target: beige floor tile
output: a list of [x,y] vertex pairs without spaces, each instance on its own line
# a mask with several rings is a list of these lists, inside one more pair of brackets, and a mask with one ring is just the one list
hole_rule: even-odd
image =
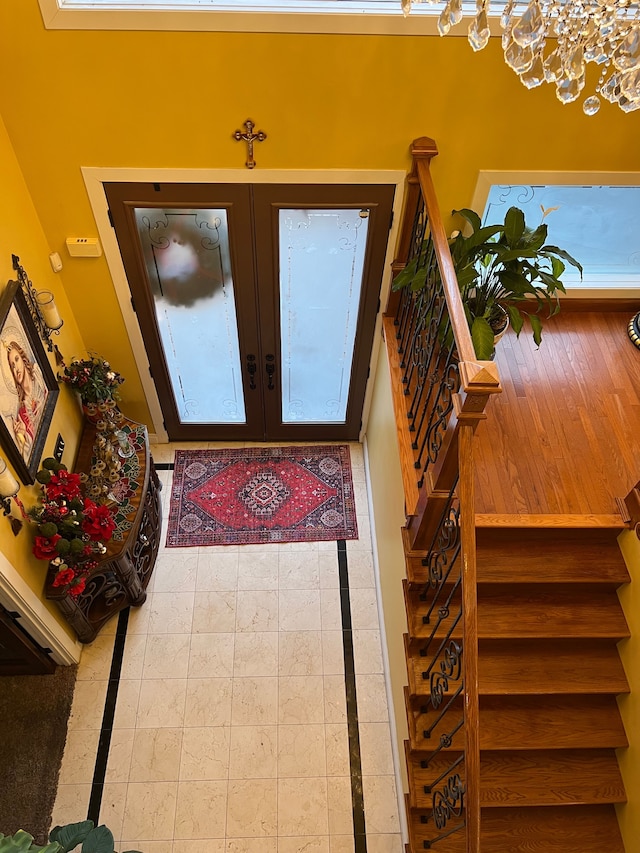
[[281,676],[278,682],[278,722],[282,724],[293,724],[324,723],[324,681],[322,676]]
[[238,590],[274,590],[278,588],[278,553],[276,549],[267,553],[261,550],[249,551],[244,548],[239,552],[238,575]]
[[181,548],[170,548],[160,550],[153,574],[154,580],[153,592],[186,592],[195,590],[199,555],[195,549]]
[[394,834],[370,834],[367,838],[367,849],[368,853],[402,853],[403,849],[402,837],[399,832]]
[[108,681],[104,680],[88,681],[77,680],[74,689],[71,712],[68,722],[68,732],[77,729],[101,729]]
[[359,733],[361,752],[362,775],[379,776],[389,775],[393,773],[393,761],[391,749],[391,741],[389,724],[385,722],[378,722],[368,723],[364,722],[359,725]]
[[326,777],[311,779],[305,779],[302,785],[298,777],[293,779],[281,778],[277,779],[278,793],[278,836],[295,836],[308,835],[321,836],[328,835],[329,829],[328,816],[327,783]]
[[62,825],[69,823],[74,823],[85,819],[91,794],[92,783],[78,784],[65,784],[61,778],[57,789],[56,798],[53,810],[51,826]]
[[175,678],[180,679],[186,677],[189,667],[189,653],[191,641],[191,634],[148,634],[146,640],[146,648],[144,654],[144,661],[142,672],[143,679],[168,679]]
[[254,677],[233,678],[233,691],[231,709],[231,724],[236,726],[277,724],[278,720],[279,679],[275,676],[252,676]]
[[232,692],[233,680],[229,677],[225,678],[189,678],[186,687],[186,701],[184,717],[184,727],[221,726],[231,724]]
[[319,630],[321,626],[320,595],[319,589],[285,589],[279,591],[279,631],[308,631]]
[[237,606],[235,632],[255,632],[278,631],[278,592],[274,590],[239,590],[237,594]]
[[158,840],[171,840],[174,836],[174,821],[176,809],[177,792],[178,782],[145,782],[128,784],[122,831],[122,836],[135,841],[139,839]]
[[342,723],[347,721],[346,706],[345,681],[343,673],[338,675],[323,675],[324,687],[324,717],[326,723]]
[[279,646],[278,674],[282,676],[307,675],[322,675],[323,671],[322,660],[322,648],[321,631],[301,631],[279,632],[277,639]]
[[[238,838],[272,836],[276,835],[277,819],[277,779],[253,779],[251,780],[233,780],[229,782],[226,834],[228,838]],[[251,804],[250,808],[246,807]]]
[[183,728],[150,728],[136,729],[131,754],[131,767],[129,781],[134,782],[147,782],[178,781],[179,775],[181,750],[183,737]]
[[118,691],[113,724],[113,729],[126,728],[124,729],[135,728],[137,719],[138,708],[141,684],[141,679],[133,680],[120,680],[118,687]]
[[208,634],[195,634],[191,636],[190,651],[188,662],[188,678],[220,678],[233,676],[234,646],[234,633],[210,633]]
[[196,591],[204,591],[221,590],[225,591],[236,590],[238,582],[239,551],[235,549],[220,551],[214,547],[205,554],[201,553],[198,558],[197,570]]
[[78,670],[77,681],[109,680],[115,638],[114,635],[105,635],[99,634],[92,643],[83,645],[80,663]]
[[328,809],[329,831],[331,835],[347,834],[353,831],[353,814],[351,780],[349,776],[336,776],[327,778],[328,790]]
[[183,734],[181,755],[179,764],[180,770],[180,780],[218,780],[227,779],[229,772],[230,748],[230,730],[228,726],[202,727],[200,728],[185,728]]
[[376,593],[373,588],[358,588],[350,590],[351,618],[351,622],[353,630],[362,629],[379,629],[379,622]]
[[319,589],[319,554],[318,550],[308,551],[286,551],[280,550],[278,567],[279,589]]
[[95,760],[100,733],[99,729],[83,730],[76,729],[68,732],[61,764],[59,778],[61,784],[73,785],[93,782]]
[[195,592],[156,592],[151,596],[151,600],[148,604],[150,614],[148,630],[149,634],[161,634],[166,633],[187,634],[191,633],[194,613]]
[[372,674],[357,674],[356,679],[356,690],[359,722],[385,722],[389,720],[386,689],[384,677],[380,672]]
[[233,667],[233,675],[237,678],[241,678],[264,675],[270,677],[278,674],[278,632],[248,632],[236,634]]
[[278,853],[329,853],[329,836],[306,836],[300,836],[282,837],[278,839]]
[[192,629],[193,633],[233,633],[236,628],[236,614],[237,592],[233,590],[205,590],[196,592],[194,608]]
[[226,780],[215,780],[211,781],[182,781],[178,783],[178,792],[175,822],[175,839],[197,839],[224,838],[225,832],[227,801],[227,788],[228,784]]
[[279,727],[275,726],[259,725],[261,726],[232,726],[231,731],[231,743],[229,773],[229,778],[235,780],[260,778],[265,779],[276,777],[278,768],[278,753]]
[[136,729],[131,728],[127,729],[114,729],[111,734],[108,759],[105,776],[105,781],[111,783],[126,783],[129,781],[131,768],[131,759],[134,737],[136,733]]
[[98,825],[104,824],[112,833],[114,837],[116,849],[135,849],[135,845],[129,848],[120,847],[120,841],[125,809],[128,784],[123,782],[106,782],[103,788],[99,814]]
[[138,706],[136,728],[150,728],[167,727],[174,728],[184,726],[186,687],[187,683],[186,679],[149,679],[143,681],[141,685]]
[[278,775],[282,777],[318,777],[326,775],[326,757],[325,728],[323,724],[287,725],[280,724],[278,728]]
[[326,753],[326,767],[327,776],[348,776],[350,773],[350,760],[348,730],[346,724],[341,724],[326,724],[325,729]]
[[400,832],[395,780],[394,776],[363,776],[363,787],[364,805],[367,824],[367,831],[371,833],[394,834]]
[[235,838],[226,840],[226,848],[224,853],[277,853],[278,841],[275,836],[263,837],[252,838]]

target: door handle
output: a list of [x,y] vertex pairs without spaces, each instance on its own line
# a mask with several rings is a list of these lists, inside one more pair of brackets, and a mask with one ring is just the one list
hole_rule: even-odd
[[275,386],[273,380],[275,372],[275,357],[272,354],[266,355],[266,362],[265,367],[268,378],[267,390],[274,390]]
[[247,372],[249,376],[249,388],[254,391],[256,387],[255,379],[255,375],[257,368],[256,359],[254,354],[248,354],[246,358],[246,366]]

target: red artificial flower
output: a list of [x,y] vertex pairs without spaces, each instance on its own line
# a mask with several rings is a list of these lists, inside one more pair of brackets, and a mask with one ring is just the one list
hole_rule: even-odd
[[79,475],[62,469],[53,474],[49,482],[46,486],[46,494],[48,500],[54,500],[61,497],[67,500],[71,500],[81,496],[81,483]]
[[65,586],[75,579],[75,573],[70,567],[66,567],[58,572],[55,577],[53,581],[53,587]]
[[98,541],[102,540],[106,541],[110,539],[116,526],[110,510],[107,506],[101,505],[99,506],[89,499],[85,499],[84,504],[84,518],[81,524],[81,529],[94,541]]
[[82,578],[75,584],[68,589],[69,594],[74,597],[78,596],[84,591],[86,584],[86,578]]
[[49,561],[50,560],[57,555],[56,544],[62,538],[58,533],[51,537],[35,536],[32,551],[36,558]]

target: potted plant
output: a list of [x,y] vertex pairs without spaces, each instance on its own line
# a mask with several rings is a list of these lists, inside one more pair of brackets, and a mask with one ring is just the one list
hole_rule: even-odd
[[68,366],[64,366],[62,373],[58,379],[73,388],[78,392],[83,406],[83,410],[89,419],[96,419],[99,407],[105,408],[114,407],[116,402],[119,398],[119,385],[124,382],[124,378],[112,369],[110,363],[98,355],[91,355],[85,359],[73,359]]
[[[560,310],[558,294],[566,292],[561,277],[566,267],[565,261],[577,268],[582,276],[582,266],[567,252],[555,246],[546,244],[548,226],[543,222],[535,229],[527,227],[523,210],[511,206],[501,224],[483,226],[477,213],[469,209],[453,210],[471,226],[471,233],[453,232],[449,245],[477,359],[486,360],[493,358],[496,338],[510,322],[518,337],[526,319],[531,326],[534,342],[539,346],[541,341],[544,309],[548,309],[548,318]],[[394,280],[394,289],[409,286],[415,290],[427,286],[427,266],[421,267],[421,251]],[[543,220],[548,212],[543,210]]]
[[[113,833],[104,825],[96,827],[92,821],[88,820],[56,827],[50,832],[49,843],[42,845],[36,844],[32,835],[23,830],[19,830],[11,836],[6,836],[0,833],[0,853],[68,853],[82,844],[80,853],[115,853]],[[139,853],[139,851],[127,851],[127,853]]]

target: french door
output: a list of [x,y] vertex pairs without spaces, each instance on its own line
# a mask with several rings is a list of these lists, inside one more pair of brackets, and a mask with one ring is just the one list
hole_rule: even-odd
[[395,187],[387,185],[176,184],[104,183],[105,192],[169,438],[173,440],[345,440],[358,438]]

